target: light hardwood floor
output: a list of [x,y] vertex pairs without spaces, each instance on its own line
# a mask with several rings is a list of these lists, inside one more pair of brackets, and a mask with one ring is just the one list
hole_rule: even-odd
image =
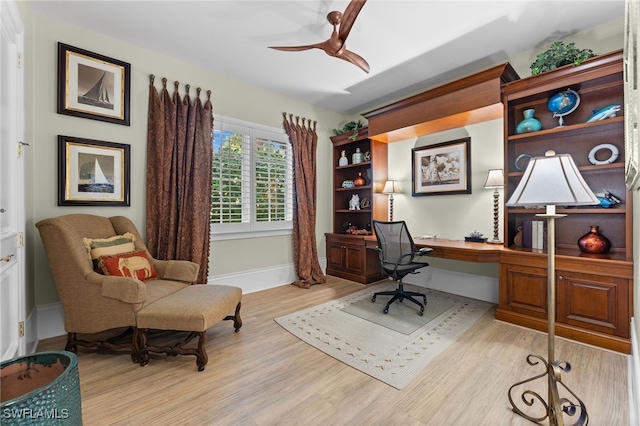
[[[433,362],[404,390],[397,390],[346,365],[302,342],[275,323],[274,318],[344,296],[362,289],[363,285],[328,276],[328,283],[307,290],[288,285],[244,295],[242,310],[243,328],[235,334],[231,322],[226,321],[211,328],[207,333],[209,361],[204,372],[197,372],[194,357],[153,356],[148,366],[142,367],[132,363],[128,354],[100,353],[80,349],[78,355],[84,425],[259,425],[529,425],[533,424],[511,411],[507,393],[511,384],[540,373],[526,364],[526,356],[532,353],[546,357],[547,335],[497,321],[490,315],[486,316]],[[628,425],[627,359],[625,355],[591,347],[561,339],[556,339],[556,358],[568,361],[574,369],[561,378],[586,404],[591,425],[616,426]],[[58,337],[39,342],[38,351],[64,348],[65,337]]]

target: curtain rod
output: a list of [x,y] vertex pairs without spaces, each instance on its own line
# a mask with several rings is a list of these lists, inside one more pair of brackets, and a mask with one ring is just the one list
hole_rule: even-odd
[[[149,76],[150,84],[154,85],[155,76],[154,74],[150,74]],[[168,78],[163,77],[162,80],[163,88],[166,89],[167,79]],[[191,85],[186,83],[185,88],[186,93],[188,96],[190,89]],[[179,83],[180,85],[179,81],[175,81],[174,83],[174,87],[175,91],[178,91]],[[211,90],[206,91],[208,99],[210,100],[211,96]],[[198,98],[202,89],[199,87],[196,88]]]
[[[304,122],[308,122],[307,126],[311,129],[311,125],[313,122],[313,128],[315,131],[317,122],[318,121],[309,119],[302,117],[302,127],[304,127],[306,123]],[[296,115],[295,118],[295,124],[300,126],[299,122],[300,120],[300,116]],[[294,115],[290,113],[289,114],[289,121],[292,125],[293,123],[293,119]],[[282,112],[282,114],[285,120],[287,120],[287,114],[286,112]]]

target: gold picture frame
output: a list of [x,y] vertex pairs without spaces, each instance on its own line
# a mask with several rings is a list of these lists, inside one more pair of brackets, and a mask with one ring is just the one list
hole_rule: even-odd
[[130,206],[130,145],[58,135],[58,206]]
[[68,115],[130,126],[130,65],[131,64],[58,42],[58,113]]

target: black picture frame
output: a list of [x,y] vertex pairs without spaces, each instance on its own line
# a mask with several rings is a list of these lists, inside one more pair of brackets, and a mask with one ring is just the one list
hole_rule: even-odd
[[58,206],[130,206],[130,145],[59,135],[58,140]]
[[453,140],[412,149],[412,196],[420,196],[462,194],[471,194],[471,164],[470,137]]
[[130,64],[122,61],[62,43],[58,43],[58,97],[57,112],[62,114],[130,126],[130,90],[131,68]]

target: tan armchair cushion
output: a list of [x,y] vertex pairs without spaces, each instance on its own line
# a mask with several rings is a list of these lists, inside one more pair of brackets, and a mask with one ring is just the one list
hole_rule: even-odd
[[155,260],[154,263],[160,277],[167,280],[175,280],[187,283],[191,283],[196,282],[199,271],[199,264],[190,261],[180,260]]

